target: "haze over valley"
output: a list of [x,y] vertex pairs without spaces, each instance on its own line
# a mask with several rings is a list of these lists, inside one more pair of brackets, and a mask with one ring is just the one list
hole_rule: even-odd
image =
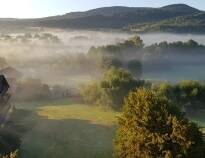
[[[80,10],[84,7],[92,8],[95,3],[99,8],[44,17],[50,7],[53,12],[56,4],[56,9],[62,10],[68,2],[60,0],[54,5],[55,0],[40,2],[36,0],[29,0],[16,8],[23,10],[25,4],[35,8],[38,3],[39,10],[31,17],[40,14],[39,18],[10,17],[11,13],[16,12],[14,7],[9,15],[7,10],[0,10],[0,14],[4,13],[9,16],[0,19],[0,158],[113,158],[194,158],[205,158],[205,152],[205,72],[205,8],[205,3],[201,3],[201,9],[197,8],[191,0],[186,4],[182,4],[180,0],[176,0],[177,4],[172,4],[164,1],[159,3],[153,2],[137,2],[133,6],[126,1],[127,6],[120,6],[115,0],[101,3],[87,1],[86,5],[78,4]],[[8,9],[6,1],[1,4]],[[146,7],[138,7],[142,4]],[[30,11],[24,12],[30,15]]]

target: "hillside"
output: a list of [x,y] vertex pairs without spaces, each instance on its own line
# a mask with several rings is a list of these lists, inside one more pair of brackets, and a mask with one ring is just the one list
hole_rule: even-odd
[[[192,27],[196,27],[196,25],[192,26],[192,23],[197,20],[198,28],[194,28],[194,30],[200,30],[205,33],[204,28],[201,22],[205,19],[202,15],[205,13],[197,9],[184,4],[173,4],[175,5],[170,5],[159,8],[132,7],[115,6],[111,7],[106,7],[94,9],[83,12],[73,12],[62,15],[42,18],[36,19],[0,19],[0,31],[11,30],[24,30],[31,27],[39,27],[62,28],[87,29],[125,29],[130,31],[138,32],[169,31],[171,26],[172,32],[179,32],[178,30],[182,30],[181,32],[185,32],[189,33],[190,30],[192,30]],[[184,20],[186,24],[187,23],[186,27],[182,27],[178,28],[178,24],[184,26]],[[177,26],[172,26],[174,21]],[[197,32],[199,31],[192,31]]]
[[132,24],[136,24],[148,22],[155,22],[180,16],[192,15],[193,14],[201,13],[201,11],[191,7],[184,4],[178,4],[174,5],[171,5],[159,8],[154,8],[132,7],[119,7],[121,6],[113,7],[107,7],[95,9],[84,12],[76,12],[70,13],[60,16],[51,17],[45,18],[38,20],[36,24],[39,26],[69,28],[116,28],[120,29],[124,27]]
[[163,20],[159,22],[153,22],[141,24],[138,24],[132,25],[126,28],[127,29],[133,32],[143,33],[146,32],[162,32],[181,33],[204,33],[205,31],[205,13],[198,13],[200,14],[196,14],[187,16],[183,16],[174,18],[167,20]]

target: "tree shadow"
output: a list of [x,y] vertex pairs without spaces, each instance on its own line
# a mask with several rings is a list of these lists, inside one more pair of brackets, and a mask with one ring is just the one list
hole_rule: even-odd
[[106,126],[97,124],[93,124],[89,121],[69,119],[61,120],[53,120],[37,115],[37,113],[25,110],[18,112],[25,118],[20,121],[22,125],[25,125],[29,130],[25,133],[23,135],[22,139],[22,143],[20,151],[20,157],[23,158],[48,158],[46,157],[53,158],[66,158],[64,157],[73,158],[107,158],[112,157],[113,148],[112,143],[112,139],[113,139],[116,127],[114,126]]

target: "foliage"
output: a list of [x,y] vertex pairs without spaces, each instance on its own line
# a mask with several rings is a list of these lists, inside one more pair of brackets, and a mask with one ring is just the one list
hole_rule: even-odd
[[159,48],[163,48],[167,49],[170,48],[168,49],[173,48],[178,48],[178,49],[182,48],[180,49],[185,48],[189,49],[192,48],[202,48],[205,46],[201,45],[195,41],[191,39],[185,42],[180,41],[168,43],[166,41],[158,43],[152,44],[152,45],[147,47],[147,49],[151,48],[154,49],[152,48],[156,49]]
[[17,85],[17,89],[18,93],[15,94],[14,97],[15,100],[27,100],[44,99],[49,98],[51,95],[50,89],[48,85],[41,82],[41,80],[35,79],[27,79],[22,81]]
[[122,69],[112,68],[108,70],[104,73],[103,79],[101,81],[92,83],[89,85],[85,85],[81,86],[81,95],[85,101],[89,103],[112,107],[118,109],[122,106],[124,98],[129,92],[137,87],[143,86],[145,84],[144,81],[138,81],[134,80],[134,79],[130,73]]
[[171,101],[178,104],[178,106],[184,109],[185,110],[196,110],[202,108],[204,108],[205,96],[205,86],[204,84],[200,84],[200,82],[196,81],[183,81],[176,84],[163,83],[158,86],[153,89],[155,89],[159,92],[157,93],[164,95]]
[[16,151],[11,153],[7,155],[2,157],[3,158],[17,158],[17,155],[18,151],[16,149]]
[[157,158],[188,157],[193,158],[195,157],[202,158],[205,156],[204,147],[204,143],[203,139],[202,134],[196,124],[189,121],[180,113],[176,106],[172,104],[164,97],[150,90],[139,89],[134,92],[131,92],[125,101],[122,115],[119,119],[119,128],[116,137],[114,141],[115,152],[115,156],[120,158],[141,157],[139,158],[150,157]]
[[142,65],[140,61],[135,59],[131,60],[127,63],[128,70],[134,75],[132,76],[135,76],[136,78],[140,78],[142,73]]
[[136,48],[137,49],[145,47],[144,46],[143,40],[138,36],[133,36],[135,37],[131,37],[131,38],[127,40],[126,39],[124,43],[120,43],[119,46],[120,44],[122,48]]
[[[95,55],[100,54],[106,56],[113,56],[118,58],[122,58],[122,57],[127,55],[127,52],[133,49],[135,50],[142,49],[144,46],[143,40],[138,36],[135,36],[121,43],[118,43],[114,45],[101,46],[96,48],[97,47],[91,47],[89,51],[88,52],[89,55]],[[130,51],[133,53],[135,52]]]
[[105,70],[107,70],[111,68],[112,67],[118,68],[122,67],[122,62],[118,59],[113,57],[103,56],[101,62],[101,67]]
[[12,129],[2,128],[0,131],[0,154],[4,155],[16,150],[17,149],[20,147],[20,143],[21,143],[19,134],[15,131],[10,130]]
[[85,86],[85,84],[80,86],[80,94],[83,99],[86,103],[93,104],[97,104],[98,101],[101,96],[100,88],[99,83],[95,82],[97,83],[86,84]]
[[34,34],[30,33],[26,33],[23,35],[11,35],[1,34],[0,37],[0,43],[31,43],[35,41],[36,42],[40,42],[53,43],[51,44],[57,43],[61,43],[61,41],[58,36],[54,35],[50,33],[43,33],[37,34],[39,33]]
[[155,22],[151,22],[136,24],[129,26],[128,29],[134,32],[138,32],[136,33],[143,32],[162,32],[181,33],[204,33],[205,29],[204,28],[205,22],[204,13],[202,12],[203,13],[194,14],[187,16],[182,16],[173,18]]

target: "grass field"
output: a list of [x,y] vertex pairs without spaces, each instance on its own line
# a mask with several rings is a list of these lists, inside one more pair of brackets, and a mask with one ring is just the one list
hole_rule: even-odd
[[[20,151],[20,157],[23,158],[111,158],[113,153],[112,148],[113,148],[112,143],[116,128],[116,117],[120,113],[105,110],[99,107],[90,106],[83,104],[78,101],[68,99],[70,100],[56,100],[40,102],[32,102],[18,103],[16,106],[19,112],[18,116],[19,120],[16,120],[20,125],[28,128],[27,132],[23,134],[22,141],[22,145]],[[205,109],[195,113],[191,113],[188,117],[192,120],[196,122],[201,126],[205,127]]]
[[30,128],[24,135],[22,139],[22,143],[20,156],[23,158],[108,158],[112,157],[112,139],[113,139],[116,127],[116,117],[118,113],[111,111],[106,111],[101,108],[97,107],[88,106],[75,101],[69,100],[57,100],[59,101],[41,102],[17,103],[17,108],[24,111],[25,115],[22,113],[24,119],[20,119],[20,123],[25,126],[30,126]]

